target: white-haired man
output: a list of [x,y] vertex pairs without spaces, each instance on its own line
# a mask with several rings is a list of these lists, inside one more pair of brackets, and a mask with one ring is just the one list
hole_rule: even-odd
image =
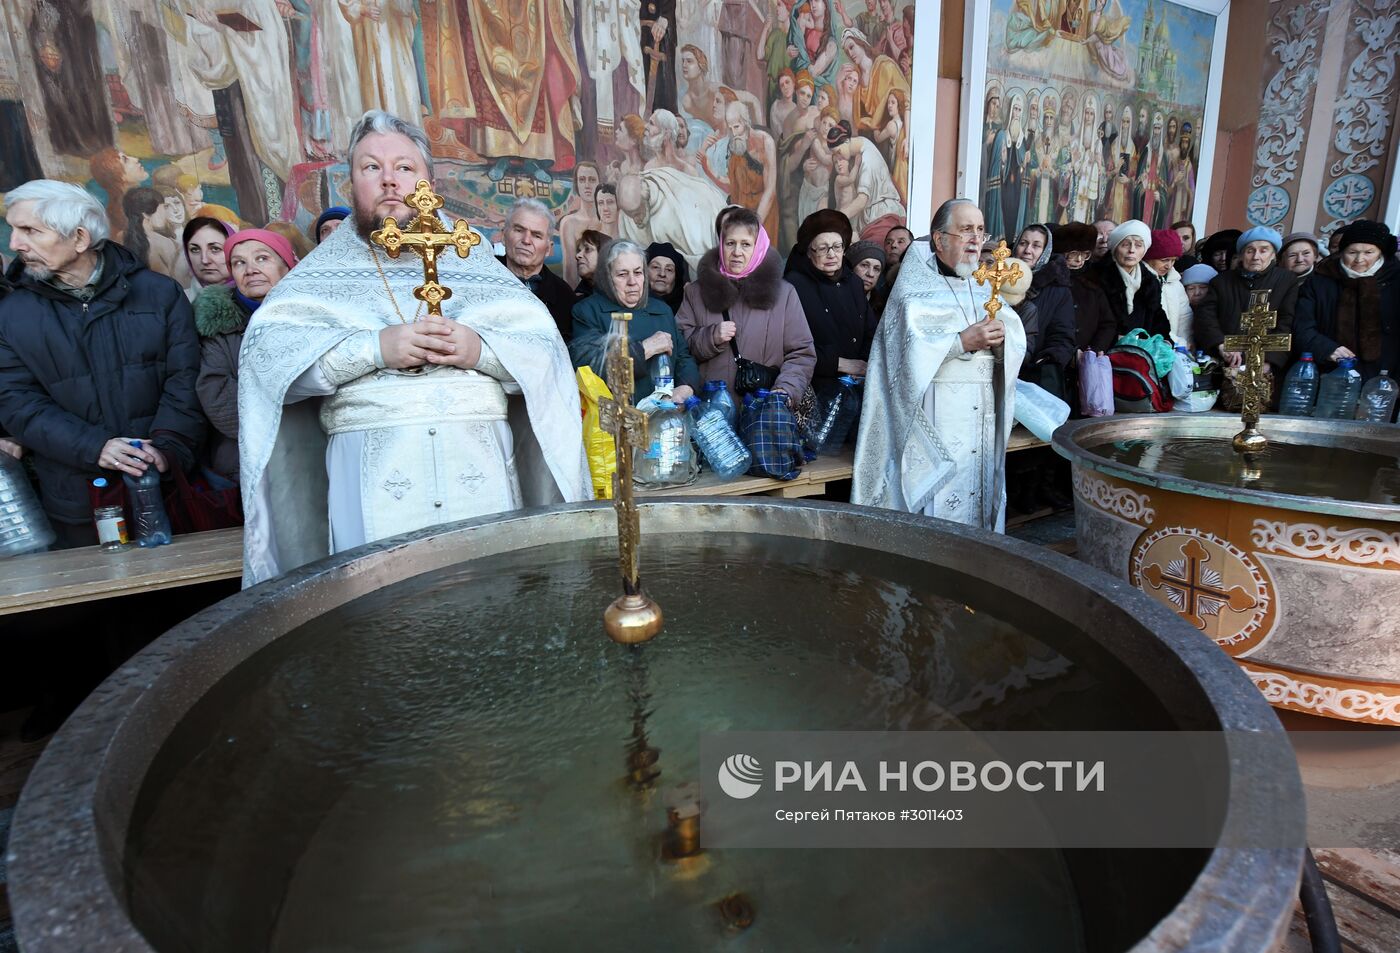
[[89,193],[73,184],[37,179],[20,186],[4,196],[14,258],[6,276],[14,289],[0,301],[0,436],[8,435],[7,450],[31,453],[44,507],[62,548],[97,543],[88,488],[93,477],[104,476],[115,487],[123,474],[140,476],[153,466],[163,474],[192,468],[206,428],[194,387],[200,366],[200,346],[189,301],[175,281],[151,271],[122,246],[109,241],[107,213]]
[[939,207],[930,226],[932,249],[920,242],[908,247],[869,356],[851,497],[853,503],[921,513],[1002,532],[1005,507],[1004,476],[1005,448],[1013,425],[1014,383],[1024,355],[1025,333],[1018,315],[1006,306],[991,320],[982,308],[990,293],[972,280],[986,233],[982,213],[970,199],[952,199]]
[[501,234],[505,255],[498,258],[548,309],[563,341],[567,344],[571,337],[572,325],[572,308],[578,299],[571,287],[544,264],[552,245],[553,218],[548,207],[537,199],[523,198],[517,200],[508,211]]
[[269,293],[247,327],[240,363],[240,459],[246,522],[244,585],[250,585],[325,555],[412,530],[545,502],[591,498],[591,484],[583,451],[577,392],[567,352],[547,311],[482,245],[466,259],[445,251],[438,260],[439,281],[453,291],[440,318],[430,320],[412,290],[424,281],[421,260],[408,252],[395,261],[368,241],[388,215],[405,225],[414,213],[402,201],[420,179],[433,179],[429,143],[421,129],[382,111],[370,111],[354,126],[348,147],[354,228],[340,228]]

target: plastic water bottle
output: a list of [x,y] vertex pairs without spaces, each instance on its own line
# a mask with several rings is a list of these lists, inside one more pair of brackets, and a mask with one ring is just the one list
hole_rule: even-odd
[[1279,413],[1283,415],[1306,417],[1312,415],[1319,384],[1317,367],[1311,352],[1305,352],[1302,357],[1288,372],[1285,379],[1280,400]]
[[727,481],[747,472],[752,460],[751,454],[725,419],[719,407],[713,403],[703,405],[698,398],[691,397],[686,400],[686,410],[692,416],[694,438],[709,466],[722,481]]
[[[160,474],[154,465],[150,465],[140,478],[124,473],[123,478],[127,488],[132,511],[136,543],[142,547],[152,547],[172,542],[171,526],[162,499]],[[132,440],[131,445],[140,449],[142,442],[138,440]]]
[[22,463],[7,453],[0,451],[0,558],[43,550],[54,542],[56,535],[44,512]]
[[857,380],[849,375],[839,376],[836,387],[826,404],[824,413],[816,433],[816,452],[829,453],[839,448],[845,441],[859,414],[859,401],[856,389]]
[[1358,400],[1362,386],[1361,375],[1355,368],[1355,360],[1351,358],[1343,358],[1337,368],[1322,377],[1314,416],[1321,419],[1333,419],[1350,420],[1355,419]]
[[684,485],[694,481],[698,473],[699,464],[691,441],[689,419],[671,400],[661,400],[656,411],[649,415],[647,427],[648,444],[634,450],[634,482],[642,485],[659,487]]
[[1377,423],[1391,423],[1397,399],[1400,394],[1400,385],[1388,375],[1388,370],[1381,370],[1378,376],[1367,382],[1362,389],[1359,405],[1358,418]]
[[650,369],[654,390],[669,396],[674,390],[674,378],[673,363],[670,355],[664,353],[656,355],[652,360]]
[[710,399],[721,411],[730,427],[735,428],[738,424],[738,409],[725,381],[721,380],[709,381],[706,385],[707,392],[712,384],[716,390]]

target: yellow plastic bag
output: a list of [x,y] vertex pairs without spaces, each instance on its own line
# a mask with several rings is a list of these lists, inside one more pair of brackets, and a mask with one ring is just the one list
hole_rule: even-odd
[[616,471],[616,444],[613,436],[601,428],[599,417],[599,402],[604,399],[611,399],[613,395],[605,382],[587,365],[575,370],[583,413],[583,436],[595,495],[595,499],[610,499],[612,495],[613,476]]

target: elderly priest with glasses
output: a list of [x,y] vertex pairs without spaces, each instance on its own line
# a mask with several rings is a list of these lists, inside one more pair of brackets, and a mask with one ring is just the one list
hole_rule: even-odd
[[970,199],[952,199],[938,209],[931,226],[931,247],[920,242],[909,247],[870,352],[851,494],[852,503],[925,514],[1002,532],[1005,518],[1004,462],[1006,446],[1013,425],[1014,383],[1025,351],[1025,335],[1019,316],[1004,306],[993,319],[984,309],[991,291],[973,280],[985,234],[983,215]]

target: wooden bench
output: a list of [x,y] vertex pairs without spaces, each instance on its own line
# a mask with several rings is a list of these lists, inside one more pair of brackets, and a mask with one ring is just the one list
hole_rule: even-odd
[[0,561],[0,615],[99,600],[114,597],[236,578],[242,574],[242,528],[235,528],[210,532],[175,536],[172,544],[148,549],[132,546],[116,552],[106,552],[95,546],[19,556]]
[[[157,590],[239,578],[242,570],[242,529],[231,529],[177,536],[170,545],[148,549],[131,546],[119,552],[104,552],[95,546],[0,559],[0,615],[80,603]],[[847,448],[841,453],[810,462],[793,481],[747,476],[723,483],[708,471],[689,486],[638,491],[641,497],[765,495],[789,499],[823,495],[829,484],[852,478],[853,452]],[[1046,445],[1019,426],[1008,444],[1008,452]]]

